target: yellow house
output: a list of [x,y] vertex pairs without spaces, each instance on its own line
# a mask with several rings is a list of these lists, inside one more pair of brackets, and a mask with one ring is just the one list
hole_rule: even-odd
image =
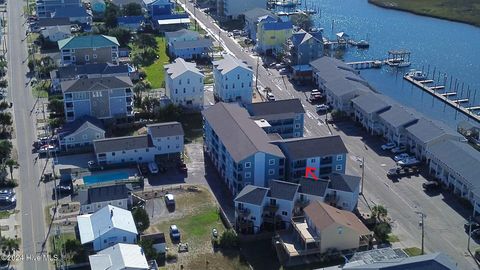
[[286,41],[291,38],[293,30],[293,24],[289,21],[284,22],[268,15],[260,17],[257,25],[257,43],[256,47],[258,52],[264,54],[271,55],[275,55],[279,52],[283,51]]

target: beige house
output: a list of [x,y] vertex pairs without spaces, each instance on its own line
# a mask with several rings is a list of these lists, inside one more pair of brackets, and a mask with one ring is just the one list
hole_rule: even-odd
[[281,255],[279,252],[279,258],[286,258],[289,260],[294,257],[301,256],[315,255],[332,252],[348,250],[356,250],[362,248],[367,248],[371,239],[373,234],[352,212],[341,210],[319,201],[312,201],[304,210],[304,216],[296,217],[292,218],[292,231],[281,233],[277,243],[281,248]]

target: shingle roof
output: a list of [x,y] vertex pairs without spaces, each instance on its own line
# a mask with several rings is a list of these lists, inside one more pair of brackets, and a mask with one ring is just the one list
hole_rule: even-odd
[[88,35],[84,36],[77,36],[57,41],[60,50],[65,49],[70,49],[91,48],[99,48],[115,46],[119,46],[119,42],[118,42],[117,38],[109,36],[103,35]]
[[442,136],[447,135],[452,137],[456,137],[459,139],[463,137],[454,130],[445,124],[441,122],[428,119],[422,117],[418,121],[411,125],[405,128],[409,133],[424,143],[427,143]]
[[314,157],[318,157],[336,155],[349,153],[345,146],[341,137],[337,135],[338,136],[314,137],[294,138],[273,142],[278,145],[279,145],[286,155],[288,157],[292,160],[304,159]]
[[142,247],[135,244],[130,244],[120,243],[115,245],[98,252],[97,254],[89,256],[89,259],[91,270],[105,270],[107,269],[112,270],[135,269],[141,270],[142,269],[146,270],[150,269],[143,250]]
[[194,40],[182,41],[178,41],[172,42],[171,46],[174,50],[185,49],[204,48],[209,48],[213,46],[213,42],[212,39],[208,38],[199,38],[201,39]]
[[262,102],[254,103],[247,105],[247,109],[252,116],[262,116],[274,114],[297,113],[306,113],[299,99],[285,99],[287,100],[282,100],[266,102]]
[[357,71],[342,61],[331,57],[323,56],[309,63],[319,74],[324,80],[332,81],[339,78],[344,78],[349,76],[351,77],[358,76]]
[[346,78],[341,78],[334,80],[330,80],[325,83],[326,88],[328,88],[335,96],[340,97],[347,94],[354,92],[360,95],[367,93],[372,93],[371,89],[365,85],[365,82],[357,77],[344,77]]
[[419,118],[413,113],[413,109],[408,109],[402,106],[394,105],[393,105],[386,111],[379,114],[380,119],[381,119],[387,123],[395,128],[411,124],[417,120]]
[[239,162],[252,155],[258,152],[264,152],[279,157],[285,157],[279,147],[270,143],[267,134],[256,124],[250,119],[246,110],[237,104],[220,102],[201,112],[205,119],[216,133],[226,148],[228,152],[235,161]]
[[147,125],[147,127],[150,131],[150,134],[154,137],[158,137],[177,136],[184,135],[184,131],[181,123],[177,122],[167,122],[163,123],[151,124]]
[[241,190],[235,198],[234,201],[237,202],[247,203],[255,205],[262,205],[263,201],[269,190],[267,188],[250,185],[247,185]]
[[106,63],[99,63],[95,64],[75,65],[70,65],[62,67],[59,67],[55,73],[56,78],[61,79],[75,78],[75,77],[83,75],[102,74],[100,75],[109,74],[128,74],[128,65],[113,65]]
[[316,180],[308,178],[300,178],[299,181],[300,187],[299,192],[301,193],[308,194],[316,196],[325,197],[326,191],[330,181],[321,179]]
[[65,81],[61,82],[61,88],[63,92],[71,92],[94,91],[122,88],[128,88],[133,86],[131,79],[127,76],[113,76],[111,77],[89,78],[83,78],[72,80]]
[[271,12],[271,11],[261,8],[254,8],[252,9],[247,11],[243,13],[246,19],[249,18],[256,20],[260,17],[267,15],[274,17],[278,17]]
[[351,229],[355,231],[360,235],[366,235],[371,233],[365,225],[359,220],[357,216],[351,212],[343,210],[338,209],[325,203],[314,200],[304,209],[305,214],[309,217],[317,229],[322,230],[334,224],[338,224]]
[[85,190],[81,190],[79,194],[79,201],[81,205],[108,201],[125,199],[129,197],[129,192],[131,192],[131,188],[127,187],[127,185],[123,184],[121,185],[113,185],[97,187],[92,187]]
[[331,189],[349,192],[353,192],[359,188],[359,183],[360,185],[361,178],[356,176],[341,174],[337,173],[333,173],[328,176],[329,181],[330,179],[329,188]]
[[187,62],[184,59],[180,58],[176,58],[173,63],[164,66],[166,72],[171,78],[175,78],[183,74],[188,71],[192,72],[201,76],[204,77],[204,75],[200,72],[195,63]]
[[219,60],[213,62],[214,67],[218,70],[223,74],[225,74],[234,69],[238,67],[240,67],[249,70],[251,73],[252,71],[251,67],[247,65],[247,63],[229,54],[225,54],[223,59]]
[[110,205],[107,205],[96,212],[92,214],[81,215],[77,217],[79,231],[80,233],[80,239],[82,244],[89,243],[113,229],[117,229],[135,234],[138,234],[133,217],[130,211]]
[[198,32],[186,29],[181,29],[176,31],[170,32],[166,32],[165,35],[166,39],[169,40],[172,38],[176,38],[180,37],[184,35],[191,35],[199,37],[200,36]]
[[450,140],[451,141],[444,141],[435,143],[426,150],[447,166],[451,170],[462,176],[471,185],[476,189],[480,189],[480,177],[479,179],[480,171],[480,152],[476,150],[467,143]]
[[368,114],[380,112],[381,111],[390,108],[391,104],[391,103],[386,101],[383,95],[378,94],[371,92],[373,93],[366,93],[359,96],[353,99],[352,100],[353,104],[357,105],[358,107]]
[[153,144],[149,135],[138,135],[136,136],[130,136],[110,138],[102,139],[93,141],[94,148],[96,153],[104,153],[116,151],[130,150],[139,149],[143,149],[153,147]]
[[289,201],[293,201],[297,192],[299,188],[299,184],[293,183],[277,180],[272,180],[269,184],[269,190],[268,197],[285,200]]
[[104,130],[105,128],[102,122],[96,118],[91,116],[86,115],[79,118],[72,122],[67,123],[62,126],[58,131],[59,136],[64,137],[69,135],[77,131],[79,128],[84,127],[88,127],[90,126],[98,128]]
[[354,262],[350,264],[346,264],[342,269],[354,269],[377,270],[403,270],[407,269],[410,270],[453,270],[458,269],[457,265],[446,255],[442,253],[433,253],[424,255],[388,260],[382,261],[366,264]]
[[59,17],[61,18],[40,18],[38,21],[38,27],[45,27],[56,26],[69,25],[71,24],[69,19],[64,17]]

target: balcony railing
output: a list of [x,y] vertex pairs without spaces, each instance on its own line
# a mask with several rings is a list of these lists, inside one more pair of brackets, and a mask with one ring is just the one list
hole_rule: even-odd
[[250,213],[250,209],[246,208],[241,209],[239,208],[235,208],[237,215],[241,217],[245,217],[249,215]]
[[267,213],[275,213],[278,209],[279,208],[278,205],[270,204],[265,206],[264,207],[264,211],[262,212]]
[[297,199],[295,202],[295,206],[297,207],[301,207],[303,208],[307,206],[309,202],[309,201],[305,199],[301,200],[303,199]]

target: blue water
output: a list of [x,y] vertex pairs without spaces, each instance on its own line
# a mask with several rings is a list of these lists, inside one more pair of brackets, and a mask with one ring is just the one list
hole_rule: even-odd
[[[362,70],[361,75],[370,82],[372,86],[381,92],[408,106],[412,107],[432,118],[444,121],[453,127],[459,122],[468,118],[442,102],[410,84],[401,77],[410,68],[422,69],[426,72],[430,64],[430,75],[436,69],[437,77],[439,71],[448,75],[447,87],[451,76],[458,81],[458,88],[464,87],[463,97],[467,97],[469,87],[471,104],[480,105],[480,28],[464,24],[411,14],[410,13],[380,8],[370,4],[365,0],[306,0],[309,8],[314,6],[322,10],[313,16],[316,26],[324,29],[324,36],[334,40],[335,33],[343,31],[347,33],[356,40],[368,38],[371,47],[367,50],[361,50],[351,47],[340,57],[347,61],[355,61],[377,59],[386,59],[388,50],[397,49],[405,49],[412,52],[411,60],[412,66],[400,71],[387,67],[377,70]],[[332,20],[334,21],[332,32]]]
[[128,173],[119,172],[119,173],[104,174],[92,175],[83,177],[84,184],[87,185],[91,185],[101,183],[111,182],[121,180],[127,180],[129,177]]

